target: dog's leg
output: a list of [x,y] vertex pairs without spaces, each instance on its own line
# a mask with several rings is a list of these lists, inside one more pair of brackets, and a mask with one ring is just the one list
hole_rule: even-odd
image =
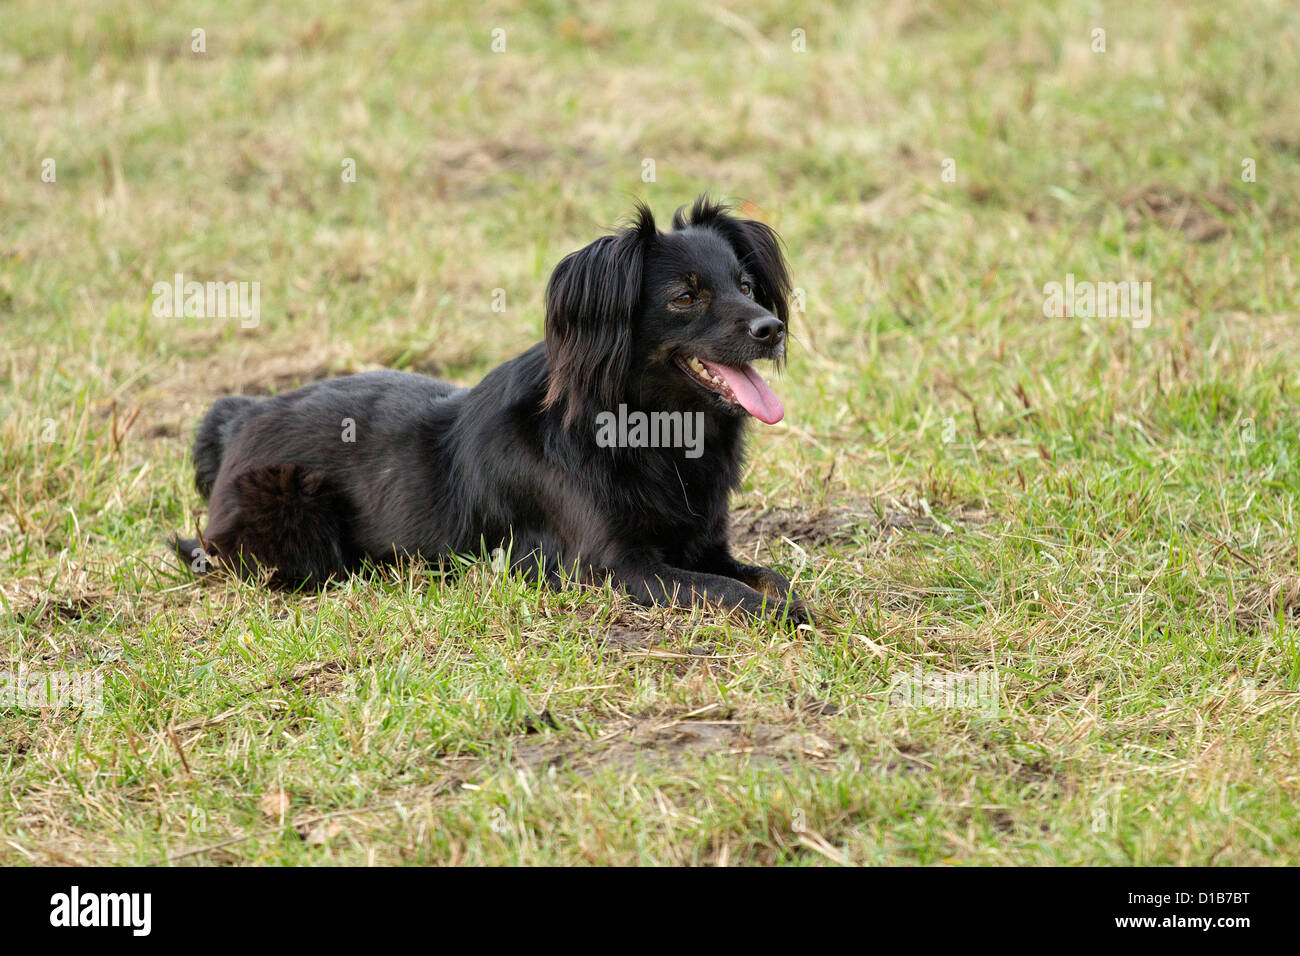
[[214,570],[211,558],[204,547],[204,543],[199,537],[189,538],[182,538],[178,535],[170,537],[170,542],[174,552],[183,565],[187,566],[194,575],[204,575]]
[[645,565],[625,565],[613,570],[612,577],[637,603],[682,606],[708,603],[741,610],[757,620],[767,615],[786,620],[794,627],[808,620],[800,602],[789,603],[784,597],[770,597],[741,581],[731,577],[681,569],[664,564]]

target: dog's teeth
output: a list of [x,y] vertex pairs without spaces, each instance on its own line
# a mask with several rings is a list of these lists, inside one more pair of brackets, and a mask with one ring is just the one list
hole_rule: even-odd
[[700,381],[713,387],[722,394],[730,393],[730,388],[720,376],[710,371],[698,357],[690,356],[685,363],[687,367]]

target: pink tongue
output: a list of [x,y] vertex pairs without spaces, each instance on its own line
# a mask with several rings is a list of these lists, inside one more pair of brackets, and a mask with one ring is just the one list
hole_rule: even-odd
[[716,364],[701,360],[703,365],[711,372],[725,380],[738,402],[751,414],[767,424],[775,424],[784,417],[784,408],[782,402],[774,393],[763,378],[749,365],[738,368]]

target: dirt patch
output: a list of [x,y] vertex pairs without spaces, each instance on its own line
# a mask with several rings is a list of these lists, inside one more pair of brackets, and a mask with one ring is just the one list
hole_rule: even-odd
[[346,669],[343,663],[338,661],[328,661],[300,665],[287,677],[281,680],[277,684],[267,685],[264,689],[297,687],[304,696],[330,696],[342,692],[346,686]]
[[[15,618],[30,630],[28,652],[40,659],[58,660],[90,658],[101,661],[110,659],[120,651],[116,636],[128,625],[148,615],[161,600],[151,597],[125,596],[91,587],[81,588],[71,587],[65,592],[48,591],[40,582],[17,583],[5,596],[15,610]],[[97,634],[82,633],[70,647],[61,641],[57,650],[45,640],[51,633],[81,622],[93,622]]]
[[605,725],[605,731],[593,741],[576,742],[545,737],[528,737],[515,746],[515,761],[534,770],[560,769],[586,773],[609,767],[630,770],[645,766],[663,767],[692,766],[703,758],[716,756],[769,765],[830,762],[846,747],[823,731],[795,725],[785,726],[769,722],[734,719],[717,707],[678,715],[665,714],[624,718]]
[[808,696],[793,698],[789,701],[790,706],[811,715],[820,716],[829,716],[839,713],[841,709],[839,705],[829,700]]
[[475,385],[482,377],[470,373],[484,364],[492,364],[493,357],[463,344],[459,347],[440,341],[427,347],[416,349],[404,344],[398,347],[389,347],[376,350],[368,357],[372,367],[396,369],[451,381],[455,384]]
[[[1288,624],[1293,626],[1300,621],[1300,575],[1290,574],[1271,579],[1252,582],[1237,594],[1232,613],[1239,630],[1249,633],[1259,633],[1271,630],[1280,618]],[[1226,601],[1226,593],[1221,599]]]
[[530,139],[522,130],[508,138],[486,137],[436,144],[429,148],[418,175],[431,184],[439,198],[487,198],[517,192],[520,186],[511,177],[538,177],[548,170],[595,170],[607,165],[607,160],[596,152],[575,146],[560,151],[540,139]]
[[771,540],[788,539],[804,546],[820,547],[835,541],[850,541],[854,530],[867,518],[866,513],[852,508],[837,507],[818,509],[780,508],[762,510],[740,509],[732,512],[732,540],[738,549],[744,550],[746,546],[761,545]]
[[319,380],[365,370],[369,367],[336,353],[308,355],[296,351],[272,354],[256,359],[230,364],[212,362],[210,366],[212,374],[200,376],[200,381],[215,395],[237,394],[250,395],[265,395],[278,394]]
[[57,621],[68,622],[81,620],[97,612],[104,597],[90,594],[71,597],[53,597],[41,600],[18,614],[18,618],[25,624],[32,625]]
[[614,625],[598,639],[604,647],[620,651],[643,651],[663,644],[667,635],[660,631],[653,631],[619,625]]
[[397,367],[407,371],[455,380],[478,362],[478,354],[468,350],[447,350],[445,355],[432,348],[414,354],[407,348],[378,348],[359,356],[344,348],[320,347],[266,352],[252,347],[235,352],[222,352],[182,360],[171,375],[137,397],[144,414],[135,429],[152,440],[180,439],[189,442],[198,419],[216,398],[228,395],[266,396],[281,394],[318,381],[361,372]]
[[1154,221],[1164,228],[1183,232],[1191,241],[1208,242],[1222,237],[1229,233],[1230,227],[1224,220],[1238,215],[1240,210],[1236,202],[1222,188],[1199,194],[1189,193],[1170,186],[1152,185],[1126,193],[1119,203],[1126,213],[1126,231],[1136,231],[1147,221]]
[[932,514],[926,504],[891,499],[887,502],[863,500],[846,505],[808,509],[800,508],[738,509],[732,513],[732,541],[738,551],[750,550],[774,540],[787,539],[803,547],[823,547],[829,544],[851,542],[859,532],[877,537],[891,535],[897,532],[931,534],[942,536],[954,533],[955,527],[984,524],[992,518],[991,514],[979,508],[960,506],[946,509],[940,517]]
[[526,734],[535,734],[540,733],[544,730],[559,730],[559,725],[549,709],[545,708],[537,715],[529,714],[525,715],[522,722],[522,732]]
[[249,348],[236,353],[212,354],[180,361],[171,374],[135,397],[143,412],[135,429],[147,439],[191,441],[198,420],[216,398],[227,395],[263,396],[282,393],[323,379],[377,367],[351,358],[341,350],[320,349],[270,352]]

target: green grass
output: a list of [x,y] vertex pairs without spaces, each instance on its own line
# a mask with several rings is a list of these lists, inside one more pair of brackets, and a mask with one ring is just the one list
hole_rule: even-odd
[[[104,710],[0,710],[0,863],[524,863],[1295,864],[1299,862],[1300,374],[1300,102],[1294,94],[1300,15],[1288,5],[984,3],[540,5],[393,3],[373,12],[349,3],[45,4],[6,3],[0,51],[0,457],[0,626],[8,669],[104,674]],[[820,621],[792,635],[713,613],[639,609],[607,591],[549,593],[475,565],[446,583],[422,567],[365,575],[318,596],[286,596],[179,572],[162,542],[201,517],[187,449],[196,420],[214,397],[384,365],[434,372],[466,385],[541,337],[541,296],[550,267],[645,198],[662,218],[706,188],[781,231],[807,311],[797,315],[781,426],[754,428],[744,490],[744,548],[796,579]],[[1150,280],[1156,309],[1147,329],[1120,318],[1045,318],[1043,287],[1070,274],[1084,281]],[[155,318],[151,287],[179,272],[200,280],[261,282],[262,320]],[[945,706],[944,675],[983,687],[979,708]],[[192,29],[206,29],[207,53],[190,52]],[[1106,53],[1089,49],[1094,27],[1106,29]]]

